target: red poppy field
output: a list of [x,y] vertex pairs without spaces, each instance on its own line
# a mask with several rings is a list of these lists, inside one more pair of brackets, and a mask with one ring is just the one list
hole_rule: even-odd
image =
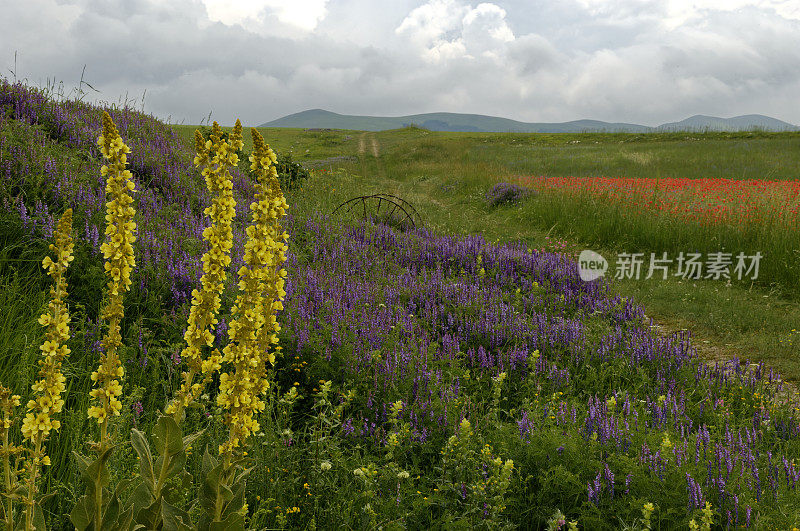
[[680,219],[706,223],[727,224],[778,222],[791,226],[797,224],[800,201],[800,181],[770,181],[723,179],[682,179],[567,177],[521,177],[519,183],[542,190],[558,191],[569,194],[586,194],[641,212],[670,215]]

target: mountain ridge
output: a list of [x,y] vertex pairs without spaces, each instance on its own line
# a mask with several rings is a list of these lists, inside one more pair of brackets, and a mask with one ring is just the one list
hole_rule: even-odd
[[622,132],[637,133],[667,131],[745,131],[756,129],[771,131],[800,131],[800,127],[765,115],[751,114],[725,118],[703,115],[694,115],[680,121],[666,123],[653,127],[636,124],[585,119],[554,123],[546,122],[524,122],[511,119],[486,115],[442,112],[417,114],[396,117],[348,115],[321,109],[310,109],[282,117],[260,125],[259,127],[278,127],[344,129],[374,131],[393,129],[414,125],[435,131],[549,133],[610,132]]

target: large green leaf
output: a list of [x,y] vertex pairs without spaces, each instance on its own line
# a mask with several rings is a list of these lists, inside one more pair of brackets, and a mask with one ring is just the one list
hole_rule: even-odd
[[117,527],[122,531],[131,531],[135,528],[133,522],[134,512],[132,507],[127,507],[124,511],[120,512],[117,522]]
[[[38,531],[47,531],[47,528],[44,513],[39,503],[34,502],[33,509],[32,528]],[[26,531],[25,511],[23,509],[18,515],[15,528],[14,526],[15,531]]]
[[78,531],[83,531],[89,529],[93,529],[94,525],[95,503],[94,498],[87,495],[80,497],[70,513],[70,520]]
[[244,505],[245,499],[244,493],[245,493],[245,481],[235,482],[233,486],[231,499],[226,504],[223,509],[222,515],[221,517],[224,522],[234,514],[240,512]]
[[164,531],[194,531],[195,528],[192,526],[191,519],[188,513],[162,499],[161,502],[161,510],[163,521],[163,527]]
[[156,468],[160,470],[162,465],[163,459],[167,459],[167,466],[165,474],[165,479],[169,479],[174,475],[184,470],[186,459],[185,452],[181,451],[178,454],[160,456],[156,461]]
[[82,455],[76,451],[72,451],[73,455],[76,459],[79,472],[84,473],[87,468],[91,464],[92,460],[90,457]]
[[108,485],[108,473],[105,466],[115,446],[110,446],[103,451],[97,458],[93,460],[74,451],[73,454],[76,459],[83,478],[87,485],[87,490],[86,494],[90,496],[94,496],[95,486],[98,485],[101,487]]
[[153,504],[154,498],[152,493],[147,485],[142,481],[133,491],[128,499],[128,506],[132,507],[135,513],[144,508],[146,508]]
[[136,523],[142,525],[147,529],[155,529],[161,520],[161,508],[160,503],[155,499],[150,505],[143,507],[136,511],[135,518]]
[[188,448],[191,444],[203,434],[205,430],[202,430],[197,432],[187,435],[183,437],[183,445],[184,449]]
[[244,516],[238,513],[234,513],[221,522],[213,522],[210,527],[210,531],[242,531],[246,528],[244,526],[245,520]]
[[143,433],[136,429],[131,429],[131,445],[136,452],[139,458],[140,475],[142,477],[152,492],[155,488],[155,480],[152,456],[149,445]]
[[220,477],[222,466],[208,451],[206,447],[203,457],[202,464],[202,485],[200,491],[200,502],[206,514],[211,515],[215,514],[217,495],[219,488]]
[[153,432],[155,447],[157,452],[162,456],[167,455],[171,456],[182,452],[184,448],[181,430],[177,423],[170,416],[160,416],[157,422]]
[[37,501],[33,506],[33,527],[38,531],[46,531],[47,529],[46,522],[42,508],[40,504]]
[[101,529],[110,531],[115,528],[115,524],[120,513],[120,506],[118,498],[113,494],[106,502],[102,512]]

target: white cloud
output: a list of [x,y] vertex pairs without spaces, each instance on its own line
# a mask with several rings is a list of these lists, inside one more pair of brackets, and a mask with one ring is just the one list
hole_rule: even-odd
[[313,31],[325,16],[327,12],[326,6],[329,0],[266,0],[267,6],[274,11],[280,21],[291,25],[306,31]]
[[201,0],[206,8],[210,21],[215,22],[221,22],[228,25],[242,24],[248,20],[257,18],[262,9],[267,5],[267,2],[262,0],[251,1],[231,0]]
[[201,0],[205,5],[210,21],[231,25],[238,24],[247,29],[254,31],[269,30],[268,21],[273,17],[278,21],[293,28],[308,32],[313,31],[325,16],[327,12],[326,6],[329,0]]
[[462,37],[467,53],[473,56],[484,54],[496,56],[502,53],[505,44],[515,40],[515,36],[505,21],[506,11],[495,4],[483,3],[471,10],[462,18]]
[[430,0],[429,2],[412,10],[395,30],[396,34],[405,35],[415,43],[425,46],[433,45],[446,39],[446,35],[455,30],[459,30],[464,16],[469,12],[469,8],[460,4],[455,0]]
[[800,4],[795,0],[576,0],[577,4],[594,17],[618,23],[633,20],[641,20],[652,17],[658,19],[664,28],[672,30],[679,27],[692,20],[701,19],[711,12],[734,12],[749,8],[755,8],[765,12],[770,11],[784,18],[800,20]]
[[506,11],[498,5],[491,3],[482,3],[474,7],[460,3],[456,0],[430,0],[425,4],[412,10],[396,29],[395,33],[404,36],[419,49],[421,56],[429,62],[440,62],[461,58],[471,59],[481,56],[498,58],[503,55],[505,44],[514,41],[515,37],[506,20]]

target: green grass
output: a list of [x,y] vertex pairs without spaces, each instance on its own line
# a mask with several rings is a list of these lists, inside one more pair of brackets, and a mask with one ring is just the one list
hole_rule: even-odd
[[783,300],[762,290],[731,286],[727,288],[723,283],[708,281],[699,283],[672,279],[665,281],[618,281],[614,283],[616,290],[645,303],[646,313],[667,331],[691,329],[700,353],[714,361],[721,361],[734,355],[742,359],[758,360],[775,369],[796,385],[800,380],[800,332],[800,306],[795,302]]
[[[353,155],[357,154],[359,132],[338,130],[332,131],[305,131],[301,129],[257,128],[267,142],[274,149],[282,153],[290,153],[297,159],[323,159],[331,157],[346,155]],[[178,136],[194,149],[194,131],[201,126],[172,125]],[[252,140],[247,127],[243,134],[244,152],[252,152]],[[231,131],[232,127],[224,127],[224,131]]]
[[800,144],[800,137],[791,134],[764,138],[722,138],[716,134],[695,134],[686,139],[665,135],[630,135],[615,140],[613,135],[597,138],[568,135],[557,144],[554,140],[542,143],[513,137],[494,143],[477,138],[460,139],[465,145],[469,163],[502,161],[504,175],[591,176],[639,178],[712,178],[774,180],[794,180],[798,178],[797,149]]
[[[49,299],[48,293],[39,288],[40,275],[16,271],[12,273],[0,267],[3,273],[0,277],[0,373],[0,382],[18,395],[25,397],[29,396],[30,384],[37,379],[37,363],[40,356],[39,346],[43,339],[42,328],[37,321],[39,316],[46,307]],[[51,506],[56,511],[71,511],[71,497],[62,490],[65,484],[55,478],[51,471],[59,469],[61,477],[70,477],[69,472],[73,472],[71,449],[83,447],[84,441],[81,435],[86,427],[85,410],[88,406],[87,396],[83,389],[83,378],[76,378],[77,375],[84,375],[93,361],[85,355],[79,358],[73,356],[65,363],[64,372],[67,379],[67,402],[61,422],[70,428],[63,430],[63,438],[49,441],[47,451],[53,466],[44,472],[44,482],[43,491],[49,491],[56,495],[55,501]],[[73,321],[79,321],[78,316],[73,316]]]
[[519,174],[557,176],[595,176],[641,178],[718,178],[772,180],[796,180],[800,174],[797,163],[800,133],[749,133],[558,134],[445,133],[420,130],[399,130],[373,134],[390,148],[402,138],[404,149],[385,158],[387,163],[442,163],[441,157],[455,156],[462,164],[486,164],[498,170],[496,176],[501,178]]
[[[449,193],[472,197],[466,202],[457,200],[453,207],[471,209],[493,182],[520,176],[659,178],[714,178],[760,180],[797,180],[800,176],[799,165],[800,133],[663,133],[641,134],[611,133],[563,134],[446,133],[409,128],[373,133],[270,128],[259,130],[276,150],[292,152],[297,160],[317,160],[340,156],[359,156],[359,146],[365,150],[358,163],[333,162],[329,170],[339,167],[365,178],[363,184],[374,178],[373,192],[381,191],[382,182],[419,183],[411,193],[431,196],[433,210],[446,203]],[[558,194],[545,194],[526,202],[521,213],[514,213],[497,233],[505,237],[521,231],[516,225],[534,225],[538,229],[597,250],[667,253],[674,258],[679,251],[763,253],[759,284],[773,290],[784,291],[786,296],[800,301],[800,247],[797,236],[798,226],[787,229],[767,223],[710,227],[653,216],[652,212],[633,212],[588,195],[564,198]],[[447,229],[468,232],[482,229],[467,219],[461,227]],[[194,130],[191,126],[176,126],[182,138],[191,139]],[[372,139],[378,141],[380,157],[376,160],[372,153]],[[430,185],[435,177],[438,188]]]

